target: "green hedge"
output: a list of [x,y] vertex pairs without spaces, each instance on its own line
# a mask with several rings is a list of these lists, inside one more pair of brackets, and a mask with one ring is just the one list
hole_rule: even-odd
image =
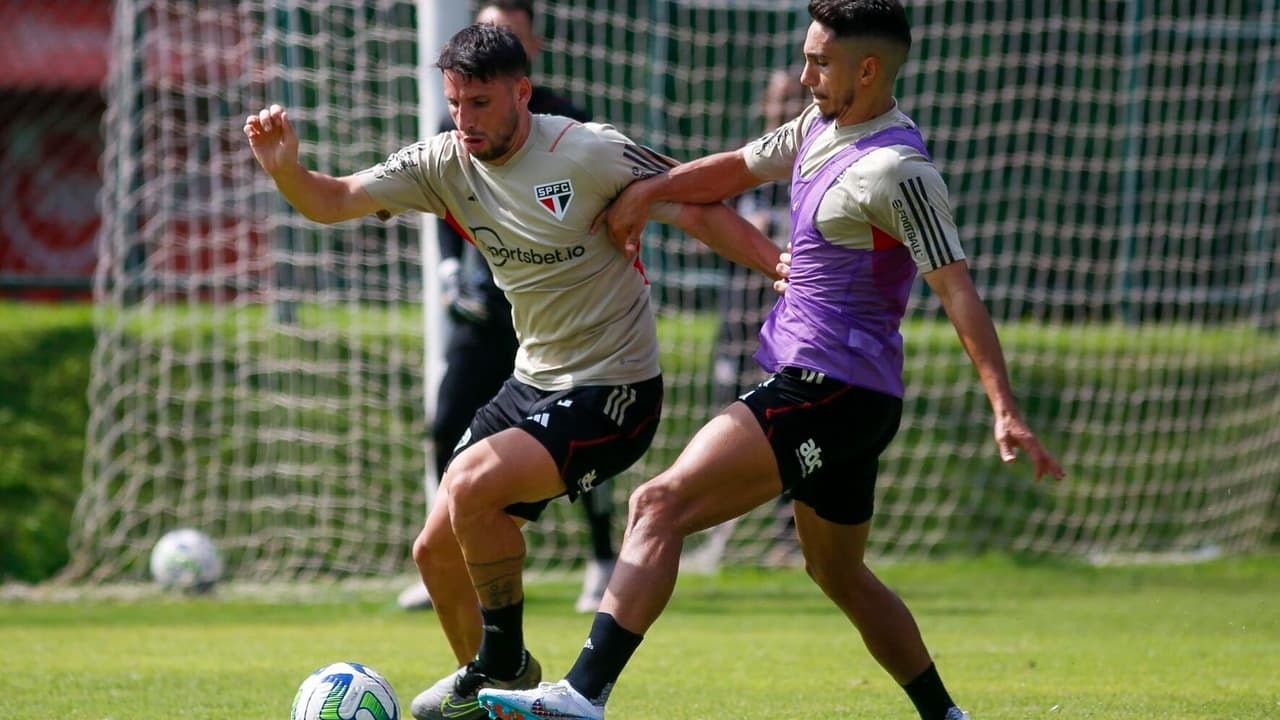
[[94,340],[90,306],[80,305],[29,305],[0,303],[0,417],[0,579],[36,581],[50,577],[68,561],[67,541],[73,507],[79,494],[88,412],[86,395]]
[[[1280,337],[1247,327],[1131,326],[1105,324],[1064,329],[1023,322],[1001,328],[1016,384],[1028,418],[1055,450],[1074,449],[1072,482],[1078,489],[1203,474],[1215,447],[1240,447],[1240,452],[1218,460],[1213,473],[1236,478],[1275,451],[1241,439],[1264,437],[1277,421],[1264,398],[1229,394],[1204,401],[1205,389],[1237,383],[1243,378],[1274,378],[1280,371]],[[54,575],[68,560],[67,540],[73,507],[80,493],[88,411],[86,396],[94,343],[91,307],[80,305],[28,305],[0,303],[0,532],[0,579],[38,581]],[[1098,499],[1086,491],[1061,498],[1040,497],[1048,488],[1029,484],[1020,469],[1003,470],[984,449],[990,441],[989,411],[950,326],[943,320],[912,320],[904,326],[910,355],[931,358],[928,378],[909,378],[913,389],[897,447],[964,448],[933,455],[918,470],[949,478],[974,477],[988,484],[982,504],[958,498],[959,506],[980,506],[973,523],[1013,523],[1024,515],[1009,509],[1029,503],[1042,509],[1060,502],[1066,522],[1060,532],[1078,533],[1078,522],[1116,511],[1107,505],[1124,498]],[[664,368],[671,377],[704,377],[707,358],[678,356],[676,347],[707,347],[715,328],[712,316],[663,320]],[[1168,536],[1179,534],[1186,508],[1212,500],[1171,495],[1160,498],[1156,522],[1169,522]],[[197,322],[194,316],[181,325],[212,344],[225,329],[214,321]],[[1194,403],[1169,392],[1136,404],[1134,393],[1160,388],[1197,388]],[[702,419],[670,416],[664,431],[672,437],[687,436]],[[378,337],[409,332],[371,317],[357,325]],[[655,447],[647,465],[668,463],[679,447]],[[924,397],[941,386],[969,388],[959,396]],[[990,505],[993,487],[1009,493],[1008,505]],[[960,482],[941,490],[969,494],[982,488]],[[1145,427],[1116,446],[1107,436]],[[125,323],[129,332],[142,336],[157,329]],[[1076,407],[1082,390],[1095,393],[1087,408]],[[1139,447],[1147,460],[1129,457],[1131,447]],[[917,420],[924,417],[942,421],[923,428]],[[1213,418],[1234,418],[1229,431]],[[1158,526],[1149,533],[1155,543],[1164,534]],[[1178,428],[1164,428],[1161,423],[1177,417]],[[1203,413],[1205,422],[1189,419],[1189,413]],[[1092,457],[1091,449],[1107,449],[1102,457]],[[698,398],[709,392],[684,388]],[[896,489],[886,483],[886,502]]]

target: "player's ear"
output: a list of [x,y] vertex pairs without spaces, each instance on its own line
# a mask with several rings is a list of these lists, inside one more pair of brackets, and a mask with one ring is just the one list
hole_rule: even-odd
[[516,85],[516,98],[518,103],[523,107],[527,107],[532,95],[532,83],[528,76],[523,76],[518,81]]
[[859,64],[859,82],[865,87],[869,87],[875,84],[882,71],[882,64],[880,59],[877,55],[869,54],[863,58]]

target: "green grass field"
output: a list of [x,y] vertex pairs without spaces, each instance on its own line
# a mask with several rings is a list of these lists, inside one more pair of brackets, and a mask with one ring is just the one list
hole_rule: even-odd
[[[1044,718],[1243,720],[1280,717],[1280,556],[1180,566],[1099,568],[994,558],[887,566],[880,573],[911,605],[952,691],[977,720]],[[239,599],[234,589],[200,599],[151,597],[136,601],[0,602],[0,682],[9,717],[90,720],[137,718],[286,718],[295,687],[316,667],[337,660],[360,660],[380,670],[394,684],[404,707],[416,692],[451,668],[449,654],[432,614],[397,610],[389,590],[320,590],[307,603]],[[609,719],[686,720],[716,718],[916,718],[906,698],[867,655],[853,631],[800,571],[735,571],[716,577],[683,577],[668,611],[654,627],[614,693]],[[589,618],[571,612],[575,581],[537,583],[528,590],[526,638],[550,675],[558,677],[569,667],[589,626]]]
[[[999,557],[889,566],[882,574],[911,604],[955,696],[976,718],[1241,719],[1280,717],[1280,558],[1273,540],[1268,556],[1174,567],[1101,568]],[[0,688],[15,718],[108,719],[163,717],[284,719],[297,684],[321,664],[341,660],[364,661],[387,675],[406,705],[416,692],[451,668],[451,656],[431,614],[405,614],[393,606],[397,584],[385,583],[381,591],[310,589],[307,602],[265,601],[228,587],[211,599],[162,598],[37,603],[0,600]],[[677,720],[719,718],[853,718],[914,720],[909,702],[865,652],[852,629],[800,572],[734,571],[718,578],[684,578],[668,613],[656,624],[613,696],[610,719]],[[1232,388],[1243,377],[1274,377],[1280,338],[1242,327],[1118,326],[1063,328],[1009,324],[1001,332],[1014,358],[1029,414],[1052,432],[1053,418],[1078,414],[1063,400],[1078,388],[1101,388],[1090,427],[1061,429],[1054,447],[1080,447],[1067,488],[1107,487],[1128,453],[1100,454],[1125,417],[1169,417],[1188,411],[1178,395],[1131,401],[1155,385]],[[0,399],[0,559],[20,556],[25,568],[57,569],[80,481],[92,332],[87,308],[60,309],[57,316],[0,306],[13,331],[0,336]],[[1186,426],[1129,439],[1146,453],[1134,483],[1202,471],[1204,462],[1220,477],[1270,463],[1274,447],[1261,440],[1275,423],[1264,392],[1213,397],[1213,412],[1235,418],[1236,426],[1204,434]],[[569,668],[590,620],[571,612],[576,581],[534,585],[527,600],[528,642],[553,678]],[[128,335],[211,347],[266,318],[174,313],[170,316],[123,318]],[[338,327],[362,329],[329,349],[376,362],[389,337],[416,338],[417,315],[352,312]],[[948,368],[920,385],[972,383],[972,374],[948,325],[927,319],[904,326],[912,351]],[[705,353],[678,354],[676,348],[708,342],[714,326],[710,316],[663,319],[664,366],[674,377],[705,361]],[[900,446],[981,447],[989,431],[984,418],[969,437],[954,429],[903,429]],[[311,357],[309,341],[266,334],[249,345],[254,354]],[[977,525],[1016,521],[1020,507],[1013,503],[948,518]],[[1084,494],[1081,503],[1057,505],[1071,522],[1108,515],[1107,500]],[[943,398],[932,409],[942,417],[966,418],[962,400]],[[300,324],[330,325],[334,318],[303,307]],[[977,477],[966,463],[948,469],[948,476]],[[1026,494],[1018,497],[1046,508],[1055,497]],[[1160,510],[1157,522],[1199,515]],[[216,362],[208,360],[189,372],[216,372]],[[1036,360],[1075,356],[1080,362]]]

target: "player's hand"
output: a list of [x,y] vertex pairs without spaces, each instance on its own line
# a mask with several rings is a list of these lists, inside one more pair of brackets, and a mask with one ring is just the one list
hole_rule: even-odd
[[251,115],[246,118],[243,130],[248,139],[253,153],[258,162],[267,173],[274,176],[280,171],[297,165],[299,144],[298,136],[290,124],[287,111],[280,105],[274,104],[255,115]]
[[1045,449],[1035,435],[1019,417],[997,417],[995,428],[995,439],[1000,452],[1001,460],[1007,464],[1014,462],[1019,448],[1027,452],[1034,466],[1034,478],[1038,482],[1046,475],[1056,480],[1062,479],[1066,473],[1054,457]]
[[789,241],[785,251],[780,254],[778,263],[775,268],[780,276],[780,279],[774,281],[773,286],[776,292],[780,294],[785,294],[789,286],[789,281],[791,257],[791,245]]
[[610,238],[628,260],[634,259],[639,253],[642,233],[648,218],[651,203],[644,192],[643,181],[637,181],[628,186],[593,222],[591,232],[596,232],[602,222],[606,223]]
[[456,322],[472,324],[484,324],[489,319],[489,311],[485,298],[469,291],[462,281],[461,265],[456,258],[448,257],[441,261],[437,268],[437,275],[440,281],[441,303],[445,307],[450,318]]
[[482,325],[488,322],[489,316],[489,310],[484,298],[465,291],[461,291],[448,302],[448,314],[455,322],[476,325]]

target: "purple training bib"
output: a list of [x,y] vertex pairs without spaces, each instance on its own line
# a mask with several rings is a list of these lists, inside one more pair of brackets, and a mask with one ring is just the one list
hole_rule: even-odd
[[844,248],[828,242],[815,226],[816,214],[823,197],[844,171],[873,150],[898,145],[911,146],[929,158],[918,130],[896,126],[859,139],[833,157],[809,179],[801,177],[801,163],[817,137],[829,127],[832,121],[817,119],[803,143],[794,163],[791,190],[792,226],[792,262],[788,290],[775,305],[760,331],[761,347],[754,356],[767,371],[775,372],[785,365],[818,371],[845,382],[901,398],[903,358],[900,326],[917,268],[909,250],[898,242],[889,247],[866,250]]

